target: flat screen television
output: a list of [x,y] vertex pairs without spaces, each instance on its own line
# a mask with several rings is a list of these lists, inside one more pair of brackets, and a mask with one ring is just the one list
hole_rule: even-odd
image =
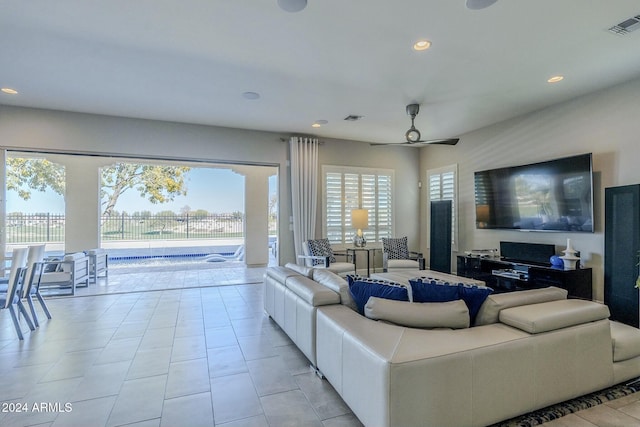
[[477,229],[509,229],[533,231],[594,232],[592,153],[580,155],[531,164],[480,171],[474,173],[475,193],[476,225]]

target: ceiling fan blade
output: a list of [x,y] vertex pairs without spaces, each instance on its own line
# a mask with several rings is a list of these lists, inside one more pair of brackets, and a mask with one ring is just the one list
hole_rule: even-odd
[[426,144],[436,144],[451,145],[455,145],[459,142],[459,138],[449,138],[447,139],[435,139],[431,140],[417,141],[417,143]]
[[370,146],[408,146],[419,145],[416,143],[410,143],[406,141],[401,141],[403,142],[393,143],[370,143]]
[[398,143],[370,143],[371,146],[411,146],[416,147],[434,144],[451,145],[455,145],[459,142],[459,138],[451,138],[447,139],[442,139],[424,140],[413,142],[406,142],[406,141]]

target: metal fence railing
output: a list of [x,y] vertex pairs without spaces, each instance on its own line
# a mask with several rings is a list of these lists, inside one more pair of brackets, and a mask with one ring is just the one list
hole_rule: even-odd
[[11,214],[7,216],[6,223],[6,243],[47,242],[60,242],[64,240],[65,226],[65,215],[57,214],[43,213],[45,214]]
[[[103,240],[143,240],[166,239],[208,239],[244,237],[244,217],[236,214],[182,215],[152,215],[144,217],[123,214],[114,216],[102,216],[101,221],[101,236]],[[53,242],[64,242],[65,228],[65,215],[45,213],[45,214],[9,214],[6,221],[6,236],[7,243]],[[269,224],[270,233],[275,232],[276,228],[275,220],[271,220]]]

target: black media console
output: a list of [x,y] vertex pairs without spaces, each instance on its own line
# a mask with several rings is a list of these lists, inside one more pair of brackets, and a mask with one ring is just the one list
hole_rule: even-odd
[[570,297],[592,300],[592,268],[580,268],[573,270],[565,270],[552,267],[496,258],[459,255],[457,259],[457,271],[458,275],[483,281],[497,292],[507,292],[553,286],[566,289]]

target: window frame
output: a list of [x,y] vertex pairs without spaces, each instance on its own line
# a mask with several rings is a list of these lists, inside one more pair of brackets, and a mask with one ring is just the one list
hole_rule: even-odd
[[[395,230],[395,169],[326,165],[322,165],[321,169],[322,189],[322,228],[323,236],[329,238],[332,245],[345,245],[350,243],[356,231],[350,227],[350,210],[359,208],[370,209],[369,216],[369,228],[363,231],[368,243],[381,243],[381,237],[393,237]],[[340,174],[341,196],[340,206],[341,224],[338,232],[341,236],[341,241],[332,238],[337,227],[333,225],[329,226],[328,186],[327,182],[328,174]],[[345,174],[358,175],[358,203],[353,203],[353,192],[349,201],[345,195]],[[365,201],[363,195],[363,176],[374,175],[374,191],[375,209],[370,206],[371,200]],[[380,209],[379,177],[385,177],[387,181],[387,203]],[[381,217],[387,218],[388,225],[381,224]],[[373,219],[375,223],[371,224]]]
[[[431,187],[432,177],[439,176],[440,186],[440,198],[433,198],[434,201],[441,200],[452,200],[452,238],[451,245],[452,251],[457,252],[458,250],[458,241],[459,237],[458,232],[459,217],[458,184],[458,163],[437,168],[426,170],[426,179],[427,187],[426,191],[427,195],[427,204],[426,208],[428,219],[427,230],[430,230],[431,219],[431,215],[429,207],[432,200],[432,194]],[[442,198],[442,189],[443,175],[449,174],[450,172],[453,176],[452,190],[453,194],[451,198]]]

